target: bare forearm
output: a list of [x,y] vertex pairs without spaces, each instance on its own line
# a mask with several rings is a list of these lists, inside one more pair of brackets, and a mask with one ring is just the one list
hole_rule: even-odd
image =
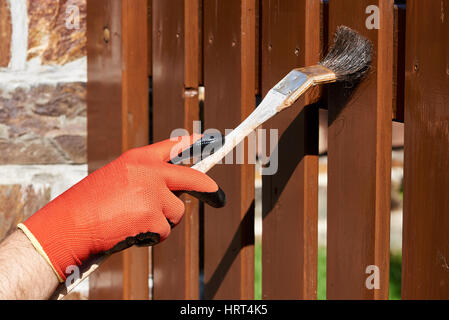
[[0,299],[48,299],[55,290],[58,284],[58,280],[54,272],[44,259],[35,249],[31,243],[21,230],[17,230],[7,238],[0,244]]

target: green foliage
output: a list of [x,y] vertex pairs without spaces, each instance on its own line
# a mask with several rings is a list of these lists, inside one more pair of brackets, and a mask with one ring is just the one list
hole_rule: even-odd
[[317,290],[317,299],[320,300],[326,300],[326,248],[322,247],[320,247],[318,251],[318,259]]
[[402,258],[401,254],[390,254],[390,283],[389,296],[390,300],[400,300],[401,298],[401,274]]
[[255,247],[255,279],[254,283],[255,287],[255,300],[261,300],[262,296],[262,247],[260,244],[256,244]]

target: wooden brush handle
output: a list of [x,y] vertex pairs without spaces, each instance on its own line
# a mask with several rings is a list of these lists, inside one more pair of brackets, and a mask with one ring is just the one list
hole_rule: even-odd
[[208,156],[203,160],[191,167],[194,169],[204,173],[208,172],[213,167],[217,164],[241,142],[258,127],[277,113],[285,100],[285,96],[273,90],[272,89],[256,110],[229,134],[225,138],[225,143],[221,148],[215,151],[212,155]]

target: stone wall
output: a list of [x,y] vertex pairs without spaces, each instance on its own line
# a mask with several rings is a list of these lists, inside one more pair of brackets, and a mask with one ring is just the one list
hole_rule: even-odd
[[25,219],[87,174],[86,155],[86,91],[87,69],[86,46],[86,0],[0,0],[0,196],[0,240],[14,230],[17,223]]

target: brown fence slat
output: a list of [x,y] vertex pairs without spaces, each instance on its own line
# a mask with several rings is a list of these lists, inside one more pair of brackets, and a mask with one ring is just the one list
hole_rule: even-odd
[[449,183],[449,127],[448,123],[449,115],[449,67],[448,63],[449,49],[447,38],[449,31],[449,22],[448,18],[449,0],[415,1],[407,1],[406,91],[405,128],[404,198],[402,295],[403,299],[449,299],[449,268],[448,264],[449,250],[449,199],[448,195]]
[[[327,223],[327,299],[388,299],[390,192],[391,149],[391,122],[393,91],[391,82],[393,77],[393,0],[329,1],[329,34],[333,35],[338,25],[346,25],[366,36],[373,42],[375,50],[373,67],[365,81],[350,96],[350,89],[345,89],[345,84],[335,85],[329,89],[328,196]],[[380,29],[367,29],[365,22],[369,15],[365,13],[369,5],[376,5],[379,9]],[[368,265],[378,267],[379,289],[368,289],[366,285],[367,278],[374,272],[366,273]]]
[[[88,157],[89,173],[118,157],[121,153],[131,148],[142,146],[148,143],[148,89],[147,66],[147,0],[125,1],[87,1],[88,61]],[[100,267],[99,271],[90,276],[90,288],[89,295],[91,299],[148,299],[148,250],[144,248],[133,248],[123,253],[116,254]],[[105,36],[104,28],[109,31],[109,38]]]
[[[318,111],[317,105],[305,106],[315,101],[316,95],[310,94],[265,124],[264,130],[277,129],[279,136],[277,151],[270,160],[270,166],[278,161],[278,171],[273,175],[263,175],[262,204],[263,222],[262,245],[262,298],[267,299],[316,299],[317,275],[317,227],[318,205]],[[316,64],[320,59],[320,0],[262,0],[262,91],[264,95],[293,68]]]
[[[206,128],[215,128],[224,133],[225,129],[235,128],[255,108],[255,0],[232,0],[226,1],[204,0],[204,70],[205,102],[204,119]],[[228,299],[253,299],[254,291],[254,165],[219,165],[210,171],[210,175],[218,182],[227,194],[227,204],[225,209],[215,209],[205,206],[204,229],[204,264],[205,298]]]
[[[198,86],[199,75],[199,1],[175,0],[176,1],[153,0],[152,14],[153,22],[153,128],[155,141],[169,139],[172,130],[185,128],[191,135],[193,128],[193,120],[199,120]],[[198,230],[199,226],[198,207],[198,201],[188,196],[182,196],[186,206],[185,216],[179,225],[174,229],[167,240],[153,248],[153,272],[154,284],[153,295],[154,299],[199,299],[199,249]]]
[[403,122],[404,120],[404,99],[405,87],[405,50],[406,42],[405,44],[406,28],[406,9],[405,5],[394,5],[394,58],[393,89],[393,120]]
[[152,1],[154,0],[147,0],[148,18],[148,23],[147,21],[148,29],[148,33],[147,31],[148,39],[147,41],[148,45],[148,70],[148,74],[151,78],[152,74],[152,39],[153,35],[152,28]]

